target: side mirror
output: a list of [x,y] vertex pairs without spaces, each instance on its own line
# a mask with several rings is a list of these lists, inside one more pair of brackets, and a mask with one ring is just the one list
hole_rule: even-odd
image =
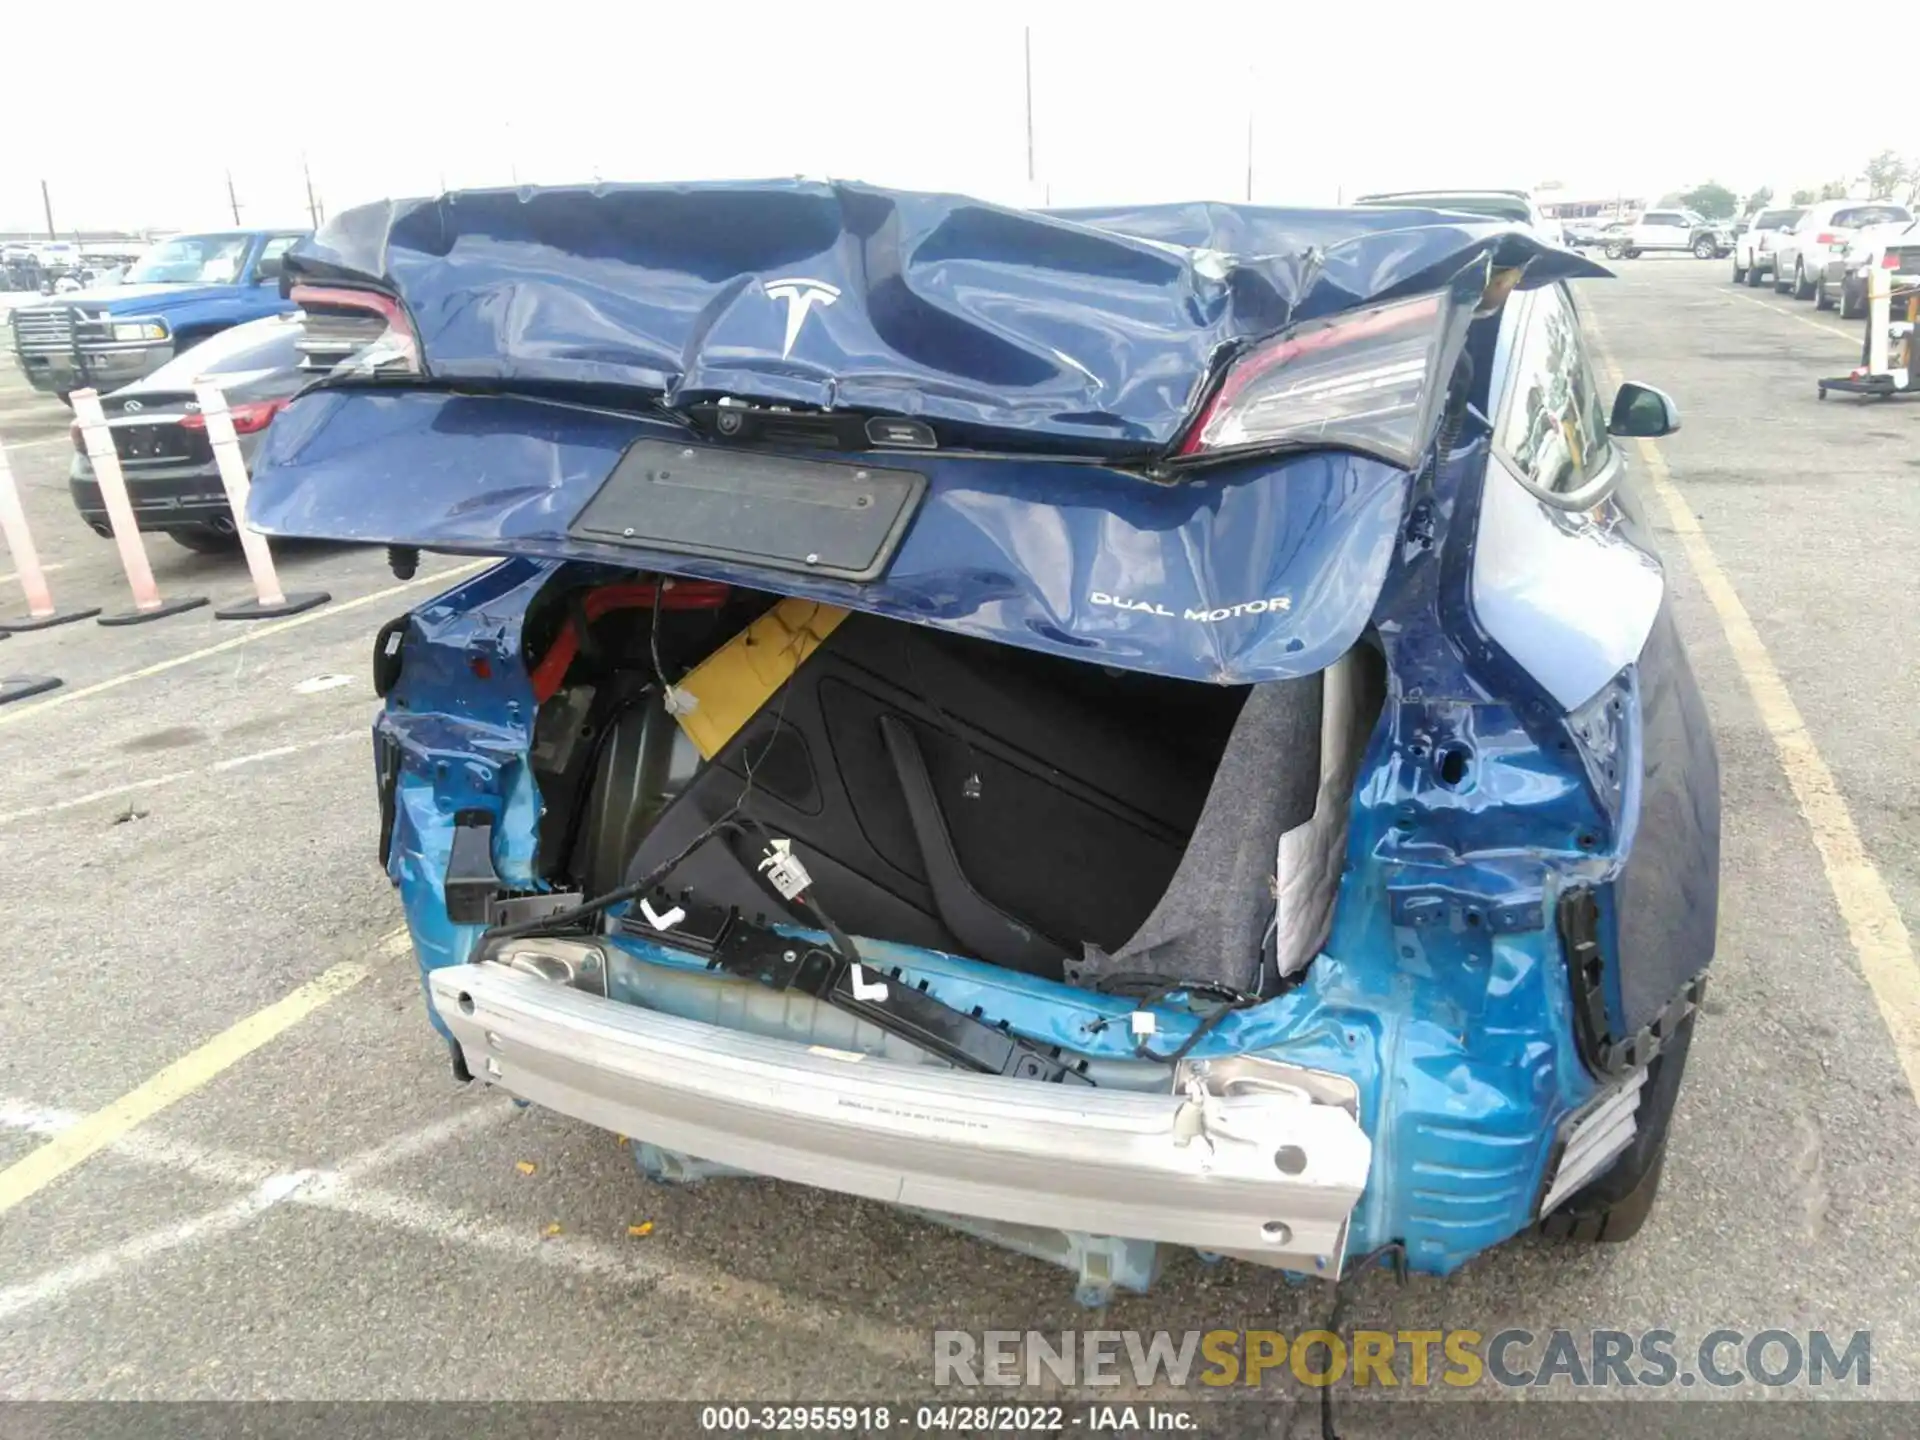
[[261,260],[255,267],[253,278],[253,284],[278,283],[284,270],[284,263],[280,256]]
[[1609,433],[1615,436],[1649,438],[1659,438],[1678,431],[1682,422],[1675,401],[1661,390],[1629,381],[1622,383],[1615,398],[1609,424]]

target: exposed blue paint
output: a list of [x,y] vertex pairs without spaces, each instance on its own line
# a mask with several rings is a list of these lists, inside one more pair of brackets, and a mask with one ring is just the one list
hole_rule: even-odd
[[[495,816],[493,861],[499,874],[514,887],[545,888],[532,871],[540,800],[527,763],[534,699],[520,656],[520,626],[527,604],[550,575],[553,567],[516,559],[492,568],[416,609],[410,618],[405,667],[375,726],[376,737],[399,748],[402,764],[396,788],[396,818],[387,861],[388,874],[398,887],[423,972],[465,960],[482,927],[454,924],[447,916],[443,883],[453,838],[453,816],[461,810],[485,810]],[[472,665],[477,656],[488,660],[489,679],[479,681]],[[436,1014],[434,1025],[448,1034]]]

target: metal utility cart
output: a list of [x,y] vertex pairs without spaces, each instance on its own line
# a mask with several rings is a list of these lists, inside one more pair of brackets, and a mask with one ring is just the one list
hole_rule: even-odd
[[1819,399],[1826,399],[1830,391],[1883,398],[1920,393],[1920,347],[1916,343],[1916,329],[1920,327],[1920,274],[1907,272],[1920,268],[1920,254],[1916,254],[1914,267],[1906,263],[1907,251],[1894,251],[1903,258],[1898,272],[1877,266],[1869,272],[1866,334],[1862,364],[1845,376],[1824,378],[1817,382]]

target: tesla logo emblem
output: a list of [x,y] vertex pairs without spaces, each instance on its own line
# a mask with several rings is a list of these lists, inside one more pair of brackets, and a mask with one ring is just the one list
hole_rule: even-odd
[[787,311],[782,357],[788,357],[812,305],[830,306],[839,298],[840,291],[832,285],[806,278],[790,278],[762,284],[768,298],[786,301]]
[[123,411],[129,413],[138,412],[143,409],[142,403],[136,400],[128,400],[123,403]]

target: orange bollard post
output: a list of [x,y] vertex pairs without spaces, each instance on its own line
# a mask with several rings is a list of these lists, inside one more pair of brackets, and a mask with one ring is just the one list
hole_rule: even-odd
[[216,381],[203,377],[197,381],[194,389],[256,591],[255,599],[215,609],[215,617],[222,620],[264,618],[295,614],[329,602],[330,594],[321,590],[287,595],[281,589],[266,537],[250,529],[245,521],[250,479],[224,395]]
[[75,390],[70,397],[81,430],[84,445],[100,488],[124,569],[134,597],[134,610],[100,617],[98,624],[109,626],[132,625],[197,608],[208,603],[204,596],[190,596],[164,602],[148,561],[111,434],[95,390]]
[[27,599],[28,613],[23,617],[0,619],[0,636],[12,632],[44,629],[98,615],[98,608],[60,612],[55,606],[31,536],[23,506],[3,446],[0,444],[0,524],[14,567]]

